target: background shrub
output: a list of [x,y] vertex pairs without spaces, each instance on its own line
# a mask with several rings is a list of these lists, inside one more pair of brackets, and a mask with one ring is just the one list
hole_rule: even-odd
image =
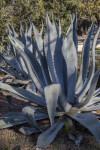
[[82,35],[87,29],[90,25],[91,21],[93,18],[94,15],[97,23],[98,24],[99,24],[100,18],[100,1],[98,0],[48,0],[50,1],[44,0],[0,0],[0,50],[4,43],[5,45],[7,41],[7,31],[6,24],[8,21],[8,24],[12,25],[12,22],[17,32],[19,32],[20,21],[21,22],[23,23],[23,27],[25,28],[25,22],[28,24],[30,16],[33,20],[33,21],[38,28],[39,30],[41,27],[41,22],[42,20],[45,26],[45,13],[48,12],[50,16],[51,14],[52,10],[53,11],[55,18],[56,21],[58,22],[60,16],[61,20],[61,25],[63,29],[63,34],[65,33],[69,24],[70,20],[70,14],[72,14],[77,8],[78,18],[78,34]]

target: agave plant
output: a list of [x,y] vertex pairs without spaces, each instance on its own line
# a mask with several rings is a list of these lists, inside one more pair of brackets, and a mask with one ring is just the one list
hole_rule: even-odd
[[[22,57],[20,56],[19,56],[18,52],[15,51],[14,49],[15,49],[11,43],[7,45],[4,49],[0,55],[0,56],[3,61],[5,65],[0,65],[0,70],[11,75],[15,77],[15,80],[6,78],[2,79],[1,82],[6,82],[10,84],[25,84],[27,85],[30,81],[28,72],[25,64]],[[35,43],[32,36],[32,23],[30,19],[30,23],[29,28],[26,24],[26,29],[25,34],[21,23],[20,28],[20,33],[19,37],[17,33],[16,33],[14,28],[12,24],[12,29],[10,28],[8,24],[7,23],[8,30],[10,35],[12,35],[24,44],[27,48],[30,53],[36,57],[36,48]],[[42,28],[40,34],[42,35],[43,28],[43,24],[42,23]],[[24,80],[26,81],[23,81]]]
[[[7,83],[11,85],[19,86],[19,85],[25,88],[30,91],[36,92],[36,88],[34,84],[32,83],[31,82],[27,69],[22,57],[20,56],[19,56],[18,52],[15,51],[15,49],[11,43],[10,42],[4,49],[0,55],[1,59],[3,60],[0,66],[0,70],[15,77],[15,79],[11,77],[4,78],[0,80],[0,82]],[[9,35],[12,35],[24,44],[26,44],[25,45],[30,53],[36,57],[35,49],[36,49],[35,43],[32,36],[32,24],[30,20],[30,23],[29,28],[26,24],[26,29],[25,34],[21,23],[20,28],[20,36],[16,33],[14,28],[12,24],[12,29],[10,28],[8,24],[7,25],[9,33]],[[11,100],[12,93],[9,93],[7,97],[7,98],[9,102],[9,95]],[[42,28],[40,34],[42,35],[43,28],[43,24],[42,23]]]
[[[14,48],[15,53],[22,58],[27,68],[27,70],[31,80],[35,85],[40,93],[40,96],[24,89],[20,89],[9,85],[4,83],[0,83],[0,89],[6,90],[15,94],[20,97],[27,99],[37,104],[37,107],[29,106],[24,107],[21,112],[10,112],[2,116],[2,120],[0,120],[0,129],[1,129],[28,122],[32,126],[30,127],[23,126],[19,129],[23,134],[28,135],[38,132],[42,132],[41,133],[38,138],[37,145],[39,147],[45,147],[49,145],[54,139],[59,131],[67,121],[69,117],[73,119],[71,120],[75,120],[84,126],[89,129],[90,132],[94,135],[98,142],[100,142],[100,124],[95,114],[92,113],[92,111],[100,109],[100,88],[96,89],[96,85],[100,74],[100,67],[95,73],[95,48],[97,39],[100,31],[100,26],[97,30],[94,36],[94,39],[92,44],[91,55],[92,59],[90,64],[89,62],[90,56],[90,44],[92,35],[94,28],[94,21],[90,28],[87,36],[84,42],[83,48],[79,75],[77,75],[77,47],[78,42],[76,28],[76,13],[71,19],[71,23],[66,34],[64,38],[62,37],[60,21],[58,27],[53,16],[51,22],[47,14],[46,19],[46,29],[44,35],[44,39],[42,39],[42,36],[37,29],[33,23],[31,23],[34,31],[36,47],[37,52],[39,57],[39,62],[29,50],[27,46],[10,32],[9,37],[10,41]],[[45,118],[50,118],[50,125],[44,126],[40,126],[37,124],[37,120],[47,119]],[[89,64],[91,65],[89,70]]]

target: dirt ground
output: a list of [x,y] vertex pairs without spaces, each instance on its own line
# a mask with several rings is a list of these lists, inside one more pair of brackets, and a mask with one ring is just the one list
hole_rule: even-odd
[[[64,126],[61,130],[53,142],[50,146],[41,150],[100,150],[100,146],[96,141],[94,137],[90,134],[88,130],[83,127],[78,125],[78,127],[76,124],[76,129],[74,133],[77,134],[79,134],[83,136],[83,139],[81,143],[79,148],[77,148],[73,141],[69,140],[69,139],[66,132]],[[21,125],[19,126],[13,127],[6,129],[0,130],[0,150],[12,150],[13,147],[20,144],[21,150],[35,150],[36,148],[36,142],[39,134],[34,134],[30,136],[27,137],[23,135],[19,132],[19,128],[21,127]],[[20,99],[15,97],[14,99],[13,97],[13,104],[14,108],[12,110],[10,107],[6,99],[7,92],[1,91],[0,92],[0,116],[1,116],[6,113],[10,111],[12,112],[21,111],[23,107],[29,105],[34,105],[27,100]]]

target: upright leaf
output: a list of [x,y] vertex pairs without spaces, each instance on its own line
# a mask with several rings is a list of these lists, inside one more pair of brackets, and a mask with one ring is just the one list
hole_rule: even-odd
[[41,131],[41,130],[36,122],[35,115],[35,113],[37,109],[37,107],[29,106],[27,106],[23,108],[22,111],[26,119],[31,125],[32,126]]
[[78,107],[82,107],[89,103],[90,99],[91,100],[96,87],[97,83],[100,73],[100,67],[95,73],[91,83],[90,86],[87,96],[83,102],[78,105]]
[[12,25],[12,30],[14,37],[18,38],[18,35],[15,30],[13,24]]
[[[32,80],[42,95],[44,95],[43,92],[44,94],[43,88],[45,85],[43,74],[42,74],[40,65],[38,63],[35,57],[33,55],[34,61],[34,64],[33,61],[31,61],[30,62],[30,58],[32,60],[32,57],[33,56],[31,56],[29,51],[27,51],[27,55],[23,52],[23,46],[20,46],[19,48],[19,44],[18,44],[16,39],[13,38],[12,40],[12,37],[9,37],[13,45],[19,53],[23,59],[26,65],[30,76]],[[28,55],[28,57],[26,56]]]
[[43,33],[43,20],[42,23],[42,27],[40,33],[41,37]]
[[52,25],[56,28],[54,29],[58,32],[56,33],[59,34],[59,29],[57,25],[54,17],[53,12],[52,13]]
[[35,45],[32,35],[32,21],[30,19],[30,25],[28,29],[27,27],[27,32],[25,38],[26,36],[26,46],[29,51],[33,54],[34,54],[35,49]]
[[52,84],[52,85],[45,87],[44,91],[45,95],[46,102],[47,106],[48,113],[50,120],[52,126],[54,122],[54,118],[56,114],[56,107],[61,110],[64,111],[65,111],[66,115],[68,113],[72,106],[68,103],[65,96],[62,91],[60,84]]
[[35,36],[37,50],[41,65],[42,70],[46,84],[47,85],[51,83],[51,82],[48,69],[47,64],[46,58],[43,53],[43,40],[41,35],[37,29],[34,25],[33,23],[33,28]]
[[23,29],[22,24],[20,24],[20,30],[21,40],[24,45],[26,45],[26,41],[25,36]]
[[16,58],[20,68],[22,70],[22,74],[23,73],[25,78],[29,78],[28,71],[24,61],[20,54],[16,51],[16,47],[15,49],[16,53]]
[[57,36],[57,40],[54,54],[54,65],[56,80],[56,82],[60,84],[62,88],[62,89],[64,93],[64,85],[63,81],[64,83],[63,78],[63,61],[62,50],[61,52],[62,48],[62,35],[58,35],[60,36]]
[[76,87],[76,94],[81,90],[84,84],[85,80],[87,76],[88,68],[89,64],[90,52],[91,39],[94,28],[94,22],[93,22],[87,36],[84,42],[82,51],[82,55],[81,62],[80,71],[77,84]]
[[92,79],[94,75],[95,69],[95,48],[98,36],[100,32],[100,27],[98,28],[93,41],[92,50],[92,61],[90,71],[88,77],[88,78],[84,84],[81,90],[77,95],[77,101],[80,102],[81,102],[83,97],[87,92],[90,86]]
[[54,61],[54,55],[56,43],[57,37],[57,33],[54,27],[51,23],[47,14],[46,19],[46,29],[44,37],[44,49],[47,61],[48,66],[49,68],[53,83],[56,83],[56,79],[55,75],[54,64],[53,65]]
[[74,30],[76,30],[76,17],[75,15],[71,21],[71,23],[70,27],[69,27],[65,37],[63,41],[63,45],[62,50],[64,62],[64,78],[65,82],[64,80],[65,84],[65,94],[67,94],[67,98],[70,103],[73,103],[74,101],[75,88],[76,84],[77,67],[77,55],[76,38],[77,38]]
[[58,98],[60,91],[59,92],[60,88],[60,85],[58,84],[55,84],[45,87],[44,91],[45,95],[46,102],[47,106],[48,113],[50,120],[52,126],[54,123],[54,116],[55,118],[57,104]]

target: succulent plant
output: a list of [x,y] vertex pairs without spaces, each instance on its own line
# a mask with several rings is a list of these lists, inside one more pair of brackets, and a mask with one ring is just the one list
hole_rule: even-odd
[[[27,69],[22,57],[20,56],[19,56],[18,52],[15,51],[15,49],[11,43],[7,44],[3,49],[1,54],[0,52],[0,57],[2,61],[2,63],[0,65],[0,70],[15,77],[16,78],[8,77],[4,78],[0,80],[0,82],[7,83],[11,85],[18,86],[16,87],[21,86],[29,90],[30,91],[36,92],[36,88],[34,84],[32,83],[31,82]],[[36,48],[35,43],[32,36],[32,23],[30,20],[30,23],[29,28],[26,24],[26,29],[25,34],[21,23],[20,28],[20,33],[19,37],[17,33],[16,33],[14,28],[12,24],[12,29],[10,28],[8,24],[7,25],[9,33],[10,34],[14,36],[16,38],[26,46],[29,52],[30,53],[36,57]],[[42,35],[43,28],[43,24],[42,23],[42,28],[40,34]],[[13,94],[11,93],[10,93],[9,96]]]
[[[3,61],[5,63],[0,65],[0,70],[4,72],[14,76],[17,80],[14,80],[14,81],[10,79],[2,79],[2,81],[11,83],[15,84],[19,83],[20,85],[21,83],[24,84],[26,83],[26,85],[28,81],[24,82],[21,80],[27,80],[29,79],[29,75],[25,64],[22,57],[20,56],[19,55],[14,49],[15,49],[11,43],[7,44],[3,49],[1,55],[0,53],[0,57]],[[30,20],[30,23],[29,28],[26,24],[26,29],[25,34],[21,23],[20,28],[20,35],[19,37],[17,33],[16,33],[14,28],[12,24],[12,29],[10,28],[8,24],[7,25],[9,33],[10,34],[12,35],[24,44],[27,48],[30,53],[36,57],[36,48],[35,43],[32,36],[32,23]],[[42,23],[42,28],[40,34],[42,35],[43,28],[43,24]]]
[[[20,80],[27,79],[28,77],[28,73],[25,65],[21,57],[19,57],[17,53],[16,53],[12,44],[10,42],[9,46],[10,44],[9,48],[10,46],[10,55],[5,55],[5,50],[7,54],[8,50],[6,47],[4,52],[3,50],[3,53],[0,55],[3,60],[5,61],[6,65],[5,67],[1,67],[0,69],[5,72],[14,76],[18,79],[22,79]],[[24,39],[25,37],[20,36],[19,38],[17,34],[15,31],[13,25],[12,27],[12,31],[9,26],[10,25],[7,25],[9,33],[10,34],[11,34],[15,37],[19,39],[21,41],[23,41],[23,37]],[[22,24],[21,26],[21,29],[20,30],[22,36],[22,32],[24,36],[23,28],[22,30]]]
[[[0,129],[6,128],[15,125],[22,124],[28,122],[32,127],[26,127],[24,126],[19,129],[23,134],[28,135],[33,134],[31,133],[41,132],[38,138],[37,145],[39,147],[45,147],[49,145],[54,139],[59,131],[67,121],[69,117],[73,119],[71,120],[75,120],[84,126],[89,129],[90,132],[94,135],[98,142],[100,142],[100,123],[96,115],[91,112],[100,109],[100,88],[96,89],[96,85],[100,74],[100,67],[95,73],[95,48],[98,35],[100,31],[100,26],[97,30],[94,36],[92,45],[91,54],[92,59],[90,64],[90,68],[89,70],[90,47],[91,38],[93,33],[94,27],[94,21],[92,24],[83,45],[82,55],[79,75],[77,75],[77,50],[78,42],[76,28],[76,13],[71,19],[71,23],[66,34],[64,38],[62,37],[60,21],[58,27],[53,16],[51,22],[47,14],[46,19],[46,29],[44,35],[44,39],[42,39],[42,36],[32,22],[31,23],[34,32],[35,38],[36,48],[39,58],[39,60],[30,52],[28,47],[26,46],[24,41],[21,41],[10,32],[9,37],[10,41],[14,48],[15,53],[22,58],[27,68],[28,73],[32,82],[34,83],[41,95],[34,94],[24,89],[20,89],[4,83],[0,83],[0,89],[6,90],[15,94],[20,97],[27,99],[37,104],[37,107],[29,106],[24,107],[21,112],[15,112],[6,114],[2,116],[2,120],[0,120]],[[50,125],[40,126],[35,121],[45,119],[50,118]]]

